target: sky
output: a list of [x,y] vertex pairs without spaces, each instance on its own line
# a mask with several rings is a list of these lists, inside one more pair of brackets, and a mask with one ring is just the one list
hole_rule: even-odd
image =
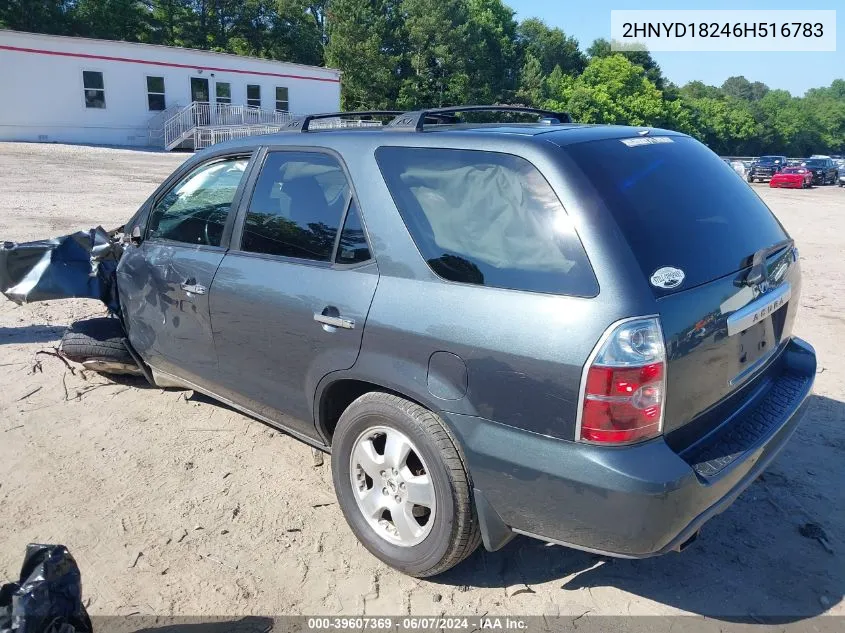
[[820,10],[837,10],[837,52],[656,52],[652,54],[667,78],[679,86],[691,80],[701,80],[707,84],[719,86],[730,76],[743,75],[751,81],[761,81],[770,87],[789,90],[794,96],[801,96],[810,88],[828,86],[836,78],[845,78],[845,0],[683,0],[589,0],[504,0],[516,11],[518,20],[530,17],[539,17],[550,26],[558,27],[577,39],[583,51],[598,37],[610,39],[610,10],[716,9],[793,10],[797,9]]

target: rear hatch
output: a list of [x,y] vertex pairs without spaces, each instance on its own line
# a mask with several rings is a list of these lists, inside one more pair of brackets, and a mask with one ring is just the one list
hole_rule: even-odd
[[569,145],[564,148],[580,167],[616,221],[655,298],[667,349],[667,394],[664,429],[668,434],[697,419],[698,432],[706,434],[725,417],[717,404],[733,398],[763,376],[790,336],[800,285],[800,274],[790,237],[760,198],[711,151],[691,138],[680,136],[653,136],[647,143],[642,139],[610,139]]

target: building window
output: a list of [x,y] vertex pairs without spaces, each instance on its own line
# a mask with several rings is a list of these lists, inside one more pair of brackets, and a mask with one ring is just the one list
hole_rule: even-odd
[[100,108],[102,109],[106,107],[103,73],[98,71],[83,71],[83,84],[86,108]]
[[226,82],[218,82],[215,84],[216,90],[216,102],[223,104],[231,104],[231,87],[230,83]]
[[165,101],[165,94],[164,77],[146,76],[148,103],[148,109],[151,111],[158,111],[165,110],[166,106]]
[[288,112],[289,108],[288,91],[288,87],[276,87],[276,104],[275,108],[277,111]]
[[261,102],[260,85],[247,85],[247,106],[261,107]]

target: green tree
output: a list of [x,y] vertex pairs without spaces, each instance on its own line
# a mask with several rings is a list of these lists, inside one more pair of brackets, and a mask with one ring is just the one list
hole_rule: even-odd
[[399,90],[403,48],[402,25],[398,18],[401,0],[332,0],[328,16],[328,42],[325,52],[327,65],[345,70],[342,76],[342,104],[344,109],[395,108]]
[[151,7],[148,3],[141,0],[77,0],[73,7],[71,15],[75,23],[76,34],[97,38],[139,42],[148,41],[151,31],[152,14]]
[[761,138],[767,145],[791,156],[805,156],[821,151],[821,136],[809,111],[805,110],[805,105],[800,98],[793,97],[787,90],[771,90],[758,102],[762,120],[761,129]]
[[192,46],[195,19],[195,15],[190,6],[190,0],[153,0],[150,22],[150,39],[152,43],[176,46]]
[[[545,86],[545,78],[543,74],[539,60],[530,53],[527,53],[524,64],[519,76],[519,87],[516,93],[516,100],[523,104],[536,106],[540,106],[544,100],[546,95]],[[560,67],[555,68],[560,72]]]
[[751,82],[747,80],[744,76],[733,76],[724,81],[721,87],[723,93],[728,96],[748,101],[752,100],[753,94],[753,90]]
[[667,119],[662,94],[647,77],[644,69],[634,64],[620,53],[605,57],[596,57],[592,59],[583,73],[572,82],[562,84],[562,93],[551,95],[546,107],[568,110],[576,121],[587,123],[605,123],[639,125],[662,125]]
[[483,84],[486,88],[471,90],[472,98],[484,102],[496,102],[511,99],[516,88],[518,71],[518,53],[516,41],[517,24],[514,18],[514,12],[500,0],[467,0],[468,21],[467,44],[471,47],[462,54],[467,58],[467,69],[474,83]]
[[543,21],[537,18],[529,18],[520,23],[517,31],[519,43],[524,50],[526,57],[530,55],[539,60],[543,74],[547,75],[554,71],[554,67],[560,67],[564,73],[573,74],[580,74],[586,66],[586,59],[579,47],[578,41],[574,38],[565,34],[561,29],[548,27]]
[[621,50],[613,51],[611,42],[603,38],[597,38],[586,51],[590,59],[606,57],[616,54],[620,54],[627,58],[630,62],[643,68],[647,78],[660,90],[664,89],[665,79],[659,66],[648,51],[638,50],[635,48],[632,50]]
[[56,34],[65,34],[71,31],[68,15],[71,4],[68,0],[4,0],[0,5],[0,28],[5,28],[23,31]]
[[407,35],[407,54],[408,71],[400,86],[398,104],[404,108],[426,107],[471,102],[473,94],[486,88],[471,78],[469,60],[464,53],[471,49],[468,4],[461,0],[403,0],[401,8],[405,16],[405,27]]
[[684,104],[691,114],[693,134],[717,153],[726,154],[741,154],[752,153],[753,141],[758,134],[759,130],[748,104],[735,98],[720,95],[716,96],[684,97]]

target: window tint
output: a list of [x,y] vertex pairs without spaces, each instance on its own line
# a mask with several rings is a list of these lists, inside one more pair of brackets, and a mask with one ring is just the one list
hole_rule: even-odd
[[382,147],[376,153],[378,163],[401,215],[420,251],[434,272],[445,279],[467,283],[523,290],[593,297],[598,291],[597,282],[573,226],[552,189],[536,168],[524,159],[507,154],[464,150]]
[[306,152],[271,152],[267,156],[256,184],[244,224],[241,249],[245,251],[320,261],[330,261],[342,213],[349,201],[350,191],[344,174],[336,159],[326,154]]
[[158,238],[193,244],[220,246],[224,226],[232,203],[249,161],[248,156],[221,160],[202,165],[190,173],[160,199],[153,210],[147,234],[147,238]]
[[83,71],[83,84],[86,108],[106,108],[103,73],[96,71]]
[[276,87],[276,105],[275,110],[280,111],[287,112],[289,108],[288,91],[288,87]]
[[165,110],[165,95],[164,78],[162,77],[147,76],[146,78],[148,98],[148,108],[150,111]]
[[247,106],[261,107],[261,92],[260,85],[247,85]]
[[562,148],[581,169],[592,190],[584,195],[601,200],[612,214],[647,278],[660,268],[667,266],[683,269],[686,277],[682,290],[734,272],[748,264],[755,251],[775,244],[788,238],[781,226],[755,192],[729,170],[725,170],[719,158],[702,144],[688,137],[651,137],[665,141],[644,143],[641,139],[612,139],[572,144]]
[[349,208],[341,235],[336,259],[336,263],[351,264],[367,261],[371,257],[364,233],[354,198],[350,203]]

